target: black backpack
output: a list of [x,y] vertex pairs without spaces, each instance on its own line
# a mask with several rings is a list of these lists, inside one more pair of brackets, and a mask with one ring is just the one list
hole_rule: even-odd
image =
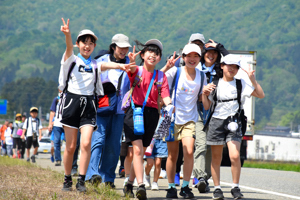
[[[222,100],[222,102],[226,102],[230,101],[237,100],[239,105],[239,108],[237,113],[240,120],[239,122],[241,123],[242,131],[242,135],[245,135],[247,127],[247,116],[245,116],[244,109],[241,108],[241,100],[242,86],[241,81],[240,79],[236,79],[237,96],[238,97],[234,99]],[[217,98],[217,88],[219,80],[220,79],[216,79],[212,82],[216,85],[216,87],[214,91],[213,98],[214,102],[211,105],[210,109],[211,111],[206,123],[203,129],[203,131],[207,132],[209,122],[213,114],[218,101]]]

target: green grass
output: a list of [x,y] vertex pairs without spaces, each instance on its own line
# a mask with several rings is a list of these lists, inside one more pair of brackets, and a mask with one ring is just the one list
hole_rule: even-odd
[[253,168],[270,169],[274,170],[291,171],[300,172],[300,163],[295,163],[279,162],[269,161],[271,162],[263,161],[258,161],[250,160],[246,160],[244,163],[243,167]]

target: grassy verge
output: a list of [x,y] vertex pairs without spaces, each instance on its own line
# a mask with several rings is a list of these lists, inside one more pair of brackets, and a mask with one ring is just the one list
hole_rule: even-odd
[[[86,184],[87,188],[87,193],[78,193],[75,188],[75,183],[73,186],[73,191],[69,192],[65,192],[61,190],[62,186],[63,178],[63,174],[53,170],[49,169],[45,169],[35,165],[22,160],[5,157],[0,157],[0,178],[1,182],[0,187],[0,198],[3,199],[61,199],[74,199],[78,200],[85,199],[130,199],[119,196],[120,194],[101,183],[99,187],[95,188],[89,184]],[[73,180],[73,183],[77,182]]]
[[278,170],[287,171],[291,171],[300,172],[300,163],[294,163],[276,162],[259,161],[249,160],[245,160],[243,167],[256,168],[269,169]]

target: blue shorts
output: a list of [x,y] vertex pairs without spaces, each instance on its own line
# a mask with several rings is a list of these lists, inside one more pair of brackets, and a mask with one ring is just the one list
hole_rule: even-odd
[[168,156],[168,152],[167,143],[161,139],[155,139],[154,148],[153,146],[152,155],[150,156],[145,156],[145,158],[153,158],[151,159],[158,158],[167,158]]

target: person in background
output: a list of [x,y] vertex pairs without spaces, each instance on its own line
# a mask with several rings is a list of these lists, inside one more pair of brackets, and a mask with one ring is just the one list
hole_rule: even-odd
[[20,137],[22,136],[17,134],[21,132],[19,131],[22,131],[23,124],[21,120],[22,118],[22,116],[19,112],[17,115],[16,113],[15,121],[13,123],[13,154],[13,158],[21,158],[21,149],[22,151],[21,145],[22,139]]
[[9,121],[7,120],[5,120],[4,124],[1,126],[0,131],[1,148],[1,155],[3,155],[6,151],[5,145],[4,144],[5,138],[4,133],[5,135],[5,129],[6,131]]
[[11,156],[13,155],[13,150],[12,152],[13,146],[13,139],[12,134],[13,122],[9,122],[7,129],[6,129],[4,134],[5,138],[5,141],[4,142],[6,146],[6,155],[10,157]]
[[[25,137],[23,140],[21,137],[21,159],[24,159],[24,157],[26,146],[26,142]],[[24,126],[24,123],[27,117],[24,115],[22,115],[22,120],[21,120]]]
[[[42,123],[41,123],[39,118],[37,118],[38,114],[38,108],[36,107],[31,107],[30,110],[30,117],[27,119],[25,121],[23,125],[23,132],[21,138],[21,139],[25,139],[25,133],[26,135],[26,146],[27,152],[26,150],[27,156],[27,162],[29,162],[31,158],[32,162],[35,163],[35,156],[37,153],[38,148],[39,146],[38,141],[41,140],[42,136]],[[33,145],[34,149],[34,152],[32,156],[30,157],[30,149]]]

